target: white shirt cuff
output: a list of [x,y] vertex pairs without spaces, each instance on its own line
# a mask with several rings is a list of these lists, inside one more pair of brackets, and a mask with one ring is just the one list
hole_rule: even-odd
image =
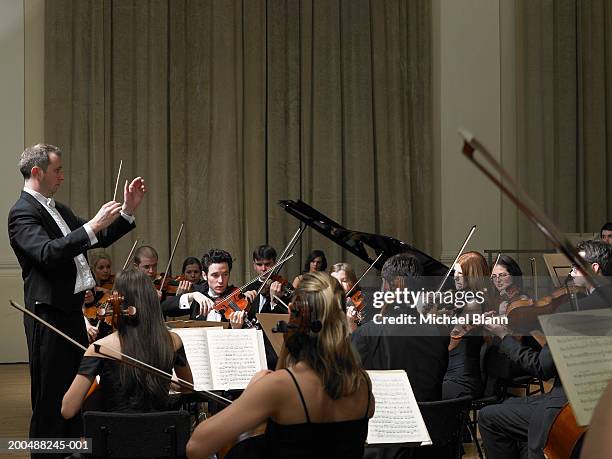
[[120,214],[127,222],[131,224],[135,221],[135,217],[126,213],[122,210],[121,209]]
[[179,298],[179,309],[190,309],[189,295],[187,292],[186,294],[182,294]]
[[98,241],[98,240],[95,234],[88,223],[85,223],[83,226],[89,237],[89,238],[91,245],[95,245]]

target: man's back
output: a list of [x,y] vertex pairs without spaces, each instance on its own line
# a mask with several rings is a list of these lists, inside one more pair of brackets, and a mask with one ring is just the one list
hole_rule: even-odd
[[419,315],[414,313],[417,323],[413,325],[409,324],[394,325],[384,324],[377,324],[371,321],[358,328],[353,334],[352,341],[354,347],[359,354],[365,369],[370,370],[381,370],[402,369],[406,371],[417,401],[433,401],[441,399],[443,379],[448,365],[448,347],[450,339],[446,327],[419,323]]

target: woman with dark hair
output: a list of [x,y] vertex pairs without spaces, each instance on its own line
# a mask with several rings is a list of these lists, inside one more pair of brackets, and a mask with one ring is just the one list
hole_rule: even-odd
[[[192,382],[191,371],[186,358],[182,342],[179,336],[168,331],[163,320],[158,297],[150,278],[144,273],[136,269],[129,269],[118,274],[115,279],[114,290],[124,297],[123,306],[135,306],[137,313],[133,316],[120,316],[116,331],[95,342],[109,351],[116,350],[169,373],[173,370],[179,378]],[[156,375],[121,363],[97,352],[91,344],[83,357],[78,373],[63,398],[61,410],[62,416],[67,419],[76,415],[81,408],[86,395],[96,376],[100,375],[101,398],[107,411],[130,411],[141,412],[167,410],[170,382]]]
[[193,284],[199,284],[203,283],[202,272],[203,272],[202,267],[201,261],[196,257],[187,257],[183,263],[181,272],[185,279]]
[[498,308],[497,312],[501,315],[505,315],[507,306],[512,302],[519,299],[526,299],[530,298],[523,292],[523,284],[522,271],[514,259],[506,255],[501,255],[493,268],[491,275],[491,280],[497,291],[498,295]]
[[327,267],[327,262],[325,254],[322,250],[312,250],[308,256],[304,265],[302,274],[295,277],[292,283],[294,288],[297,288],[299,285],[304,273],[309,273],[321,271],[326,271]]
[[369,418],[374,415],[374,404],[369,377],[361,367],[352,347],[344,307],[344,291],[337,281],[324,272],[305,273],[301,283],[294,293],[287,333],[279,360],[278,371],[264,371],[257,373],[241,396],[230,406],[197,426],[187,446],[187,453],[189,458],[206,458],[233,439],[267,421],[267,426],[263,440],[265,452],[261,457],[272,458],[355,458],[363,456]]

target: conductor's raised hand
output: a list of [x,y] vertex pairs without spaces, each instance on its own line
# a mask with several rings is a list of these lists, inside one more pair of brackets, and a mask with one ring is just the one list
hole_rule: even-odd
[[121,208],[121,204],[114,201],[109,201],[102,206],[94,217],[88,222],[90,227],[94,233],[96,233],[104,229],[114,222],[118,218],[120,214]]
[[142,201],[147,190],[145,184],[143,177],[135,177],[129,185],[127,179],[124,186],[124,195],[123,212],[129,215],[133,215],[134,212],[138,207]]

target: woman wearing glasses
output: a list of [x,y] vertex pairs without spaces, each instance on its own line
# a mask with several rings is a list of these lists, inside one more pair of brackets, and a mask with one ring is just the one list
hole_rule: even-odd
[[491,276],[491,280],[497,291],[498,297],[498,309],[497,311],[499,315],[505,315],[508,304],[516,300],[530,298],[525,293],[523,289],[523,284],[522,271],[514,259],[506,255],[501,255],[493,268]]

